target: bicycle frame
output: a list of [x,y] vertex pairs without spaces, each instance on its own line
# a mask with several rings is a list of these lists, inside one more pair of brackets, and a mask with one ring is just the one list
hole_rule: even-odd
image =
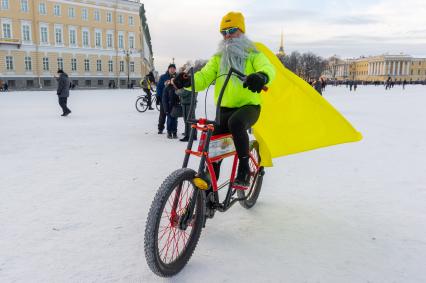
[[[216,109],[216,117],[215,121],[211,121],[204,118],[195,119],[189,116],[188,122],[192,124],[189,139],[185,153],[185,157],[183,163],[182,168],[186,168],[188,164],[191,155],[199,157],[200,161],[196,177],[201,178],[208,185],[212,187],[215,199],[214,204],[216,209],[223,212],[230,208],[236,202],[246,198],[237,198],[231,199],[235,190],[247,190],[248,188],[234,185],[234,183],[238,161],[238,157],[235,151],[210,158],[209,151],[210,142],[224,137],[232,137],[231,133],[213,136],[215,126],[219,126],[220,116],[220,106],[225,89],[232,75],[235,73],[241,80],[245,78],[245,75],[236,70],[231,68],[228,73],[218,98]],[[230,179],[222,184],[218,185],[218,180],[213,168],[213,162],[217,162],[228,157],[233,157],[233,161]],[[192,99],[189,113],[194,113],[193,109],[195,98],[194,75],[193,68],[190,69],[192,90]],[[196,131],[201,131],[200,143],[196,151],[192,150],[195,135]],[[228,190],[225,199],[221,204],[219,200],[218,191],[228,185]],[[255,172],[258,173],[260,166],[254,157],[250,153],[250,158],[255,167]],[[193,197],[194,201],[189,202],[194,203],[196,198],[200,190],[195,190]],[[205,173],[206,166],[210,177],[210,182]],[[176,197],[180,194],[181,187],[177,189]],[[189,208],[187,213],[192,213],[193,205]],[[176,207],[174,202],[173,208]],[[253,189],[253,185],[250,189]],[[204,187],[204,190],[208,188]]]

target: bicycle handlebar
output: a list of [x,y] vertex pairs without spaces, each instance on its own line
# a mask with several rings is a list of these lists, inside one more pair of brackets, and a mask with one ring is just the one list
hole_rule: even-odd
[[[216,110],[216,117],[214,121],[208,120],[203,121],[208,124],[212,124],[216,126],[221,124],[220,123],[220,107],[223,96],[227,85],[232,75],[234,74],[244,83],[247,77],[247,76],[239,71],[231,67],[226,76],[226,78],[224,83],[222,87],[217,101]],[[189,71],[191,80],[191,86],[192,96],[190,110],[191,115],[195,112],[193,108],[194,108],[195,93],[194,76],[194,70],[192,66]],[[195,119],[195,117],[190,117],[187,122],[194,123],[198,123],[199,120]],[[268,87],[264,86],[262,89],[263,91],[267,91]]]

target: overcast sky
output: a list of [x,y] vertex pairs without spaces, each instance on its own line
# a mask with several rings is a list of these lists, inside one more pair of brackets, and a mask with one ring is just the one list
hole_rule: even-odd
[[296,50],[303,52],[311,51],[321,56],[328,57],[335,54],[343,58],[377,55],[385,53],[394,54],[404,53],[418,57],[426,57],[426,0],[325,0],[321,1],[305,0],[184,0],[177,1],[149,0],[143,1],[151,35],[156,69],[162,74],[174,57],[178,67],[188,60],[207,59],[215,52],[221,37],[219,30],[220,21],[223,15],[230,11],[239,11],[244,14],[246,22],[246,35],[254,41],[260,41],[275,52],[279,49],[281,29],[284,33],[284,46],[286,54]]

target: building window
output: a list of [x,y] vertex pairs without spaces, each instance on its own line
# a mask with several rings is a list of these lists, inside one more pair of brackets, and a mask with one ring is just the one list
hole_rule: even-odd
[[41,42],[44,44],[48,44],[48,28],[45,26],[41,26],[40,28],[41,38]]
[[119,24],[123,24],[124,20],[124,19],[123,15],[118,15],[118,22]]
[[94,13],[94,20],[99,22],[100,20],[100,11],[99,10],[95,10]]
[[87,72],[91,71],[90,70],[90,63],[89,59],[84,59],[84,70]]
[[24,12],[28,12],[29,8],[28,7],[28,0],[22,0],[20,1],[21,7],[21,11]]
[[8,71],[12,71],[14,69],[13,58],[12,56],[6,56],[6,68]]
[[89,47],[89,32],[87,31],[83,31],[83,46],[85,47]]
[[39,14],[44,15],[48,14],[47,13],[46,8],[46,4],[44,3],[40,3],[39,6]]
[[110,23],[112,22],[112,13],[111,12],[107,12],[106,21]]
[[96,31],[95,34],[95,47],[100,48],[101,48],[101,41],[102,35],[100,31]]
[[27,24],[23,24],[22,27],[22,38],[24,42],[30,42],[31,40],[31,35],[30,26]]
[[108,35],[107,33],[107,48],[113,48],[113,36],[110,32]]
[[118,37],[118,47],[119,49],[123,49],[124,47],[124,38],[123,34],[119,34]]
[[82,19],[84,20],[88,20],[88,12],[87,8],[82,8]]
[[134,20],[133,16],[129,16],[128,21],[129,25],[132,26],[134,25]]
[[58,70],[63,70],[64,67],[63,62],[63,58],[58,58],[57,60],[57,64]]
[[129,37],[129,47],[130,49],[134,49],[134,37],[135,36],[131,35]]
[[11,24],[9,23],[3,23],[3,38],[8,38],[8,39],[12,38],[11,31]]
[[91,85],[91,80],[85,80],[85,85],[86,87],[90,87]]
[[132,60],[132,62],[130,62],[130,72],[133,73],[135,72],[135,64]]
[[9,9],[9,0],[2,0],[1,4],[2,2],[2,9],[7,10],[5,9]]
[[61,16],[61,9],[60,5],[56,4],[54,6],[54,15],[57,16]]
[[76,71],[77,69],[77,60],[76,58],[72,58],[71,61],[71,69],[72,71]]
[[43,70],[45,71],[49,71],[49,58],[47,57],[43,57]]
[[103,84],[103,80],[98,80],[98,86],[103,86],[104,82]]
[[120,72],[124,72],[124,61],[120,61]]
[[32,58],[28,56],[27,55],[24,59],[25,66],[25,70],[27,71],[31,71],[32,69]]
[[102,61],[101,60],[97,60],[97,71],[100,72],[102,71]]
[[55,41],[56,45],[62,45],[63,43],[62,31],[62,27],[58,27],[60,26],[56,27],[55,28]]
[[75,18],[75,9],[74,7],[70,7],[69,9],[68,7],[68,17],[71,18]]
[[110,60],[108,62],[108,70],[109,72],[113,72],[113,62],[114,61]]
[[418,70],[418,75],[420,75],[420,70]]
[[69,32],[69,44],[73,46],[77,45],[76,44],[76,30],[74,29],[70,29]]

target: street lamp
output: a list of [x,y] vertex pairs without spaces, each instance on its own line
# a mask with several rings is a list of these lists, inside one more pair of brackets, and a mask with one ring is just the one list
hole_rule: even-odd
[[127,66],[127,88],[130,88],[130,56],[132,53],[133,52],[129,49],[125,50],[123,50],[123,52],[126,56]]

